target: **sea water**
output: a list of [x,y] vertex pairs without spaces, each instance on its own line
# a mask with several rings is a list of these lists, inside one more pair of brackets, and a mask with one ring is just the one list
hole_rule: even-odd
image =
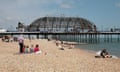
[[111,43],[107,43],[103,42],[102,43],[98,43],[94,44],[96,43],[92,44],[82,44],[84,45],[80,44],[82,45],[77,45],[77,47],[83,49],[97,52],[98,51],[103,50],[101,49],[105,49],[110,53],[108,54],[114,55],[118,57],[120,57],[120,43],[115,42]]

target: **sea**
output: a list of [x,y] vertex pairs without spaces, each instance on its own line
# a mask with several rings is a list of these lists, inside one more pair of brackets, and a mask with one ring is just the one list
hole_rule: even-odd
[[120,42],[113,42],[109,43],[103,42],[99,42],[101,43],[88,44],[80,44],[75,46],[78,48],[84,49],[90,51],[97,52],[103,49],[106,49],[110,55],[112,55],[116,56],[120,58]]

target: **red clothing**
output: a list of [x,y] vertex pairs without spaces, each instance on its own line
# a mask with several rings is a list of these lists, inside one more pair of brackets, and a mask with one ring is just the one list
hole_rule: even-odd
[[25,52],[25,48],[23,46],[22,51],[23,52]]
[[40,51],[39,50],[39,48],[37,46],[35,49],[34,47],[34,52]]

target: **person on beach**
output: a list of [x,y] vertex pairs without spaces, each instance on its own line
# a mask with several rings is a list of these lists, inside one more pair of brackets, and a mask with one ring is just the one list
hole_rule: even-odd
[[43,52],[39,49],[39,45],[37,44],[34,49],[34,53],[39,54]]
[[64,50],[63,46],[61,45],[63,44],[59,44],[58,47],[60,50]]
[[64,50],[63,43],[63,41],[59,41],[61,42],[57,44],[59,45],[57,45],[60,50]]
[[25,53],[25,46],[26,48],[25,44],[22,49],[22,52]]
[[25,52],[24,50],[25,53],[29,53],[29,46],[25,46]]
[[23,34],[22,36],[21,34],[18,38],[19,46],[19,52],[22,53],[23,53],[24,40]]
[[56,41],[56,45],[57,47],[59,43]]
[[75,45],[71,44],[68,49],[71,49],[75,47],[73,46]]
[[102,56],[104,58],[111,58],[113,56],[109,55],[109,54],[106,49],[103,49],[100,54],[100,56]]
[[33,53],[34,51],[34,45],[32,44],[30,49],[30,53]]

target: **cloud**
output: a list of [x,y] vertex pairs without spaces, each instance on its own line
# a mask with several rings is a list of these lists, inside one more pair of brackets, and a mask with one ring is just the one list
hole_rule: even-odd
[[[42,16],[50,15],[54,15],[60,13],[58,14],[64,13],[64,10],[62,9],[69,9],[74,7],[74,0],[0,0],[0,23],[3,25],[7,27],[8,26],[9,28],[9,25],[13,25],[13,26],[17,24],[18,21],[21,21],[26,24],[30,24],[33,20]],[[57,9],[61,9],[59,11],[59,13]]]
[[120,7],[120,2],[115,4],[117,5],[115,6]]
[[60,4],[58,5],[62,8],[67,8],[65,9],[73,8],[75,1],[73,0],[60,0],[62,1],[58,1],[56,2]]
[[71,5],[66,3],[63,3],[59,6],[62,8],[72,8],[72,6]]
[[11,17],[7,17],[6,20],[13,20],[15,19]]

